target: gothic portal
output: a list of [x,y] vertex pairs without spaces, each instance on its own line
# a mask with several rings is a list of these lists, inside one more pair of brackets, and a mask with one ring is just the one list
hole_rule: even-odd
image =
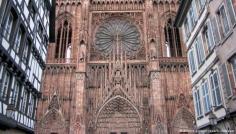
[[182,44],[178,29],[174,27],[174,19],[179,4],[179,0],[56,0],[56,38],[55,43],[49,44],[47,62],[43,77],[42,90],[42,97],[39,102],[37,116],[37,124],[36,133],[43,134],[166,134],[189,133],[193,128],[193,122],[194,120],[192,99],[185,45]]

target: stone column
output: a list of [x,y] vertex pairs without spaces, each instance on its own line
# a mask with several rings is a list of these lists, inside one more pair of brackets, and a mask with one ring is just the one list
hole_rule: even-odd
[[[75,119],[72,120],[75,120],[75,124],[77,124],[76,126],[76,130],[75,134],[85,134],[86,127],[85,126],[85,115],[84,111],[85,111],[84,107],[85,103],[85,90],[86,72],[86,65],[87,61],[86,54],[86,43],[85,45],[84,42],[81,45],[80,43],[79,53],[77,57],[78,57],[77,62],[76,74],[75,99]],[[84,55],[81,55],[82,54]]]
[[85,83],[85,77],[86,77],[84,72],[77,72],[76,75],[76,104],[75,106],[76,110],[75,115],[76,113],[76,123],[80,125],[78,127],[79,131],[78,133],[78,130],[76,134],[85,134],[85,126],[84,109],[84,99]]
[[[164,100],[163,86],[161,84],[161,75],[159,67],[159,61],[157,60],[152,60],[149,65],[150,69],[150,75],[149,73],[150,81],[150,89],[151,94],[150,99],[151,117],[151,134],[156,134],[157,132],[157,122],[161,122],[163,124],[163,114],[164,110],[161,108],[163,108]],[[165,129],[163,125],[163,128],[162,132],[165,132]]]

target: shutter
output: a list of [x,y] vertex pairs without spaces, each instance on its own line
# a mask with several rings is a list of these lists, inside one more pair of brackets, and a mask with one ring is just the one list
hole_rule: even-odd
[[219,34],[217,22],[216,17],[214,17],[211,19],[213,34],[216,46],[218,43],[219,45],[220,39],[220,34]]
[[192,65],[191,54],[191,49],[188,54],[189,67],[189,69],[191,73],[192,75],[193,73]]
[[229,15],[232,25],[234,25],[236,22],[235,14],[234,9],[232,4],[232,0],[226,0],[227,7]]
[[215,45],[217,43],[215,43],[213,35],[213,31],[212,26],[210,18],[209,21],[207,25],[209,30],[209,36],[211,44],[211,50]]
[[221,67],[221,70],[223,78],[224,83],[224,87],[227,97],[230,97],[232,94],[232,92],[230,84],[228,75],[226,66],[224,63]]
[[231,64],[227,63],[227,67],[230,81],[231,86],[233,89],[233,93],[235,96],[236,91],[235,93],[235,85],[236,87],[234,77],[233,69]]
[[203,45],[202,39],[200,35],[197,39],[198,44],[199,48],[200,57],[201,63],[204,61],[205,57],[205,51]]

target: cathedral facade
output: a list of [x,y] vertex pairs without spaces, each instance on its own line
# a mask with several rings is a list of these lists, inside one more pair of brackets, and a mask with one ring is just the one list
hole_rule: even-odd
[[194,114],[189,72],[186,55],[186,49],[181,40],[178,29],[174,27],[174,20],[179,4],[179,0],[56,0],[56,25],[55,29],[56,37],[55,43],[49,44],[47,62],[43,77],[42,90],[42,96],[38,103],[36,133],[41,134],[165,134],[192,133],[194,126]]

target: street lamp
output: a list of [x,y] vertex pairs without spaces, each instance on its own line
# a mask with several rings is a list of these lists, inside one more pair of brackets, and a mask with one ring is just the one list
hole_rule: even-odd
[[199,133],[197,132],[198,130],[196,120],[193,121],[193,126],[194,132],[195,134]]
[[[208,117],[209,118],[210,128],[210,132],[214,126],[215,127],[216,124],[217,126],[217,118],[215,114],[211,111]],[[213,133],[214,133],[214,132],[213,131]]]
[[235,125],[236,127],[236,124],[233,118],[232,116],[231,118],[230,108],[223,107],[226,113],[225,117],[227,120],[231,119],[234,126]]
[[216,115],[212,112],[210,113],[208,118],[209,118],[210,125],[214,126],[215,125],[217,124],[217,119]]

